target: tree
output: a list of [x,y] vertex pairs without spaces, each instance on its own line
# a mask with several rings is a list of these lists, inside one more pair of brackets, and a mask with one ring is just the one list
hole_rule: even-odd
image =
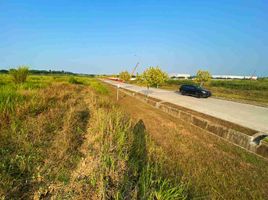
[[131,76],[128,71],[124,71],[119,74],[119,78],[123,80],[124,81],[129,81],[131,77]]
[[139,83],[143,83],[143,81],[142,74],[139,74],[137,71],[136,76],[136,82]]
[[210,81],[211,77],[211,73],[210,75],[209,71],[205,71],[199,70],[196,75],[196,82],[200,84],[200,86],[203,86],[204,83]]
[[142,75],[143,82],[146,83],[148,90],[149,88],[150,87],[157,87],[162,84],[168,79],[168,75],[164,72],[158,67],[150,67],[144,71]]
[[25,82],[29,73],[29,68],[26,66],[20,66],[16,69],[11,69],[10,68],[9,73],[13,78],[13,80],[16,84]]

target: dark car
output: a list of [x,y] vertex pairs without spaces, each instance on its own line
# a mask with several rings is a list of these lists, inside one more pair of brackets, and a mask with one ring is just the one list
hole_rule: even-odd
[[202,87],[194,85],[181,85],[180,89],[180,93],[183,95],[189,95],[194,96],[199,98],[202,97],[206,98],[211,96],[212,95],[210,91],[207,90],[202,88]]

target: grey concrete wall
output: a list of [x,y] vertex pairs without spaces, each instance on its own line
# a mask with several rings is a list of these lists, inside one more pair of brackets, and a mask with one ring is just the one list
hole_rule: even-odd
[[268,142],[262,141],[258,144],[254,143],[254,136],[251,136],[239,131],[215,122],[210,121],[201,117],[195,115],[184,110],[180,109],[176,106],[172,106],[172,104],[166,105],[158,99],[151,98],[141,94],[136,94],[126,89],[121,89],[126,93],[135,97],[140,100],[149,104],[154,107],[163,111],[173,116],[190,124],[198,127],[225,139],[243,148],[262,156],[268,158]]

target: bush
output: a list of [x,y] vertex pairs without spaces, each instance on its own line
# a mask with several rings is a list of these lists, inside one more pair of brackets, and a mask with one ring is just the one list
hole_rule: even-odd
[[13,81],[17,84],[20,83],[24,83],[26,80],[29,73],[29,68],[25,66],[21,66],[19,67],[17,68],[19,69],[13,69],[9,70],[9,74],[13,77]]
[[72,84],[84,84],[82,82],[77,80],[75,77],[72,76],[70,77],[68,82]]
[[124,81],[129,81],[131,77],[131,76],[128,71],[124,71],[119,74],[119,78],[123,80]]

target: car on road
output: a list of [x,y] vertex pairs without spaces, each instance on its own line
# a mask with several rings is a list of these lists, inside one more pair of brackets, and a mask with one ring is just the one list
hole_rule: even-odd
[[193,85],[181,85],[180,89],[180,93],[183,95],[187,95],[194,96],[199,98],[203,97],[206,98],[211,96],[212,94],[211,92],[199,86]]

